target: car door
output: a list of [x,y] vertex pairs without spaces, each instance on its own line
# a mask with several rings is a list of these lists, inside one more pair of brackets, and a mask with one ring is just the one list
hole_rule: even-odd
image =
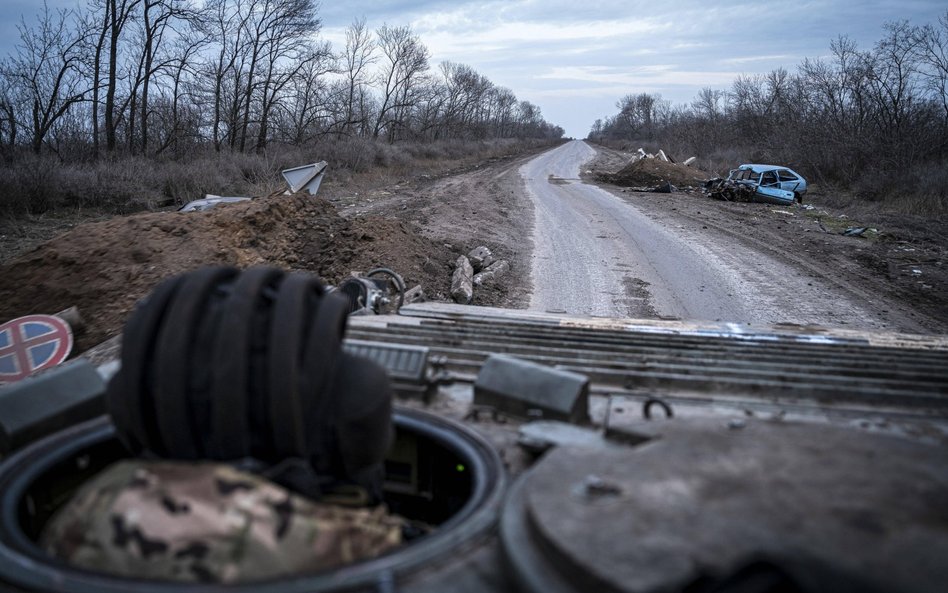
[[797,190],[801,182],[800,178],[792,172],[786,169],[781,169],[776,172],[779,180],[779,187],[784,190],[793,192]]
[[764,171],[761,176],[760,185],[766,187],[770,187],[779,188],[779,181],[777,176],[775,172],[771,170],[772,171]]

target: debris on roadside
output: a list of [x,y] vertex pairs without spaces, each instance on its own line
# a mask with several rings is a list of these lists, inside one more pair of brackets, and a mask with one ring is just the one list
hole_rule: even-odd
[[862,236],[869,229],[866,227],[849,227],[840,234],[847,236]]
[[505,260],[498,260],[489,265],[480,272],[474,275],[473,279],[473,283],[475,286],[479,286],[483,284],[492,282],[498,279],[509,271],[510,267],[509,263]]
[[491,265],[494,261],[492,253],[486,246],[478,246],[470,251],[467,256],[475,273],[479,272]]
[[179,208],[178,212],[196,212],[205,211],[221,204],[249,201],[252,198],[246,197],[224,197],[206,193],[205,198],[192,201]]
[[[665,162],[676,163],[676,160],[667,154],[663,149],[659,149],[656,153],[646,153],[644,149],[640,147],[632,157],[630,161],[630,164],[639,160],[646,159],[656,159]],[[691,157],[685,161],[684,165],[687,166],[694,162],[698,157]]]
[[349,315],[362,315],[392,313],[397,313],[405,301],[406,290],[403,278],[399,274],[388,268],[376,268],[364,275],[354,271],[351,276],[332,289],[346,297],[349,302]]
[[[286,195],[291,195],[300,191],[304,191],[310,195],[315,195],[318,191],[328,165],[326,161],[319,162],[283,170],[282,175],[289,188],[281,194]],[[206,194],[204,198],[192,201],[179,208],[179,212],[196,212],[205,211],[222,204],[234,203],[248,201],[253,198],[240,196],[226,197],[210,194]]]
[[283,170],[282,175],[290,189],[284,194],[289,195],[302,191],[305,191],[311,195],[315,195],[318,191],[328,165],[326,161],[319,162]]
[[678,191],[678,188],[669,182],[665,182],[649,190],[653,193],[672,193]]
[[802,197],[806,192],[806,180],[791,169],[774,165],[744,164],[735,169],[731,170],[727,178],[715,178],[707,181],[704,186],[705,193],[711,198],[728,201],[755,202],[789,205],[795,202],[802,202]]
[[451,298],[459,304],[469,304],[473,301],[475,288],[486,287],[496,284],[498,280],[510,271],[512,265],[506,260],[495,260],[491,251],[488,247],[481,245],[469,251],[466,256],[462,255],[457,258],[452,276],[450,292]]
[[461,255],[456,261],[450,289],[450,295],[455,302],[461,304],[470,304],[473,299],[473,267],[467,256]]
[[422,302],[426,301],[426,296],[421,285],[416,285],[416,286],[408,290],[404,294],[404,303],[405,305]]

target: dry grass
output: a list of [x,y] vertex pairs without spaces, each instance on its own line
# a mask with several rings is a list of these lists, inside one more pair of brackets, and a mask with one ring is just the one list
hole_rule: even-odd
[[263,196],[285,186],[279,171],[290,167],[321,160],[329,161],[334,181],[380,183],[421,174],[434,174],[470,163],[520,153],[544,142],[535,140],[444,141],[429,143],[401,143],[393,145],[362,139],[343,139],[324,142],[307,147],[274,146],[264,154],[204,153],[181,161],[155,160],[139,157],[104,159],[94,163],[63,163],[52,157],[39,157],[24,153],[11,163],[0,163],[0,218],[25,221],[48,213],[65,212],[76,214],[86,210],[119,214],[180,205],[208,194],[235,196]]
[[[870,215],[887,213],[934,218],[948,215],[948,162],[923,162],[911,167],[893,171],[867,167],[860,170],[842,170],[846,163],[842,161],[838,163],[818,162],[811,167],[830,179],[855,179],[851,184],[841,182],[835,187],[827,186],[816,190],[822,202],[834,208],[850,209],[857,213]],[[720,146],[706,154],[699,154],[695,166],[705,172],[709,177],[726,175],[730,169],[742,163],[756,162],[786,164],[807,177],[809,167],[797,166],[786,155],[793,150],[750,146]],[[660,147],[668,154],[680,160],[691,156],[689,147],[672,143],[604,140],[603,145],[619,150],[634,151],[640,146],[648,152],[656,152]],[[812,185],[816,180],[811,174],[808,178]]]

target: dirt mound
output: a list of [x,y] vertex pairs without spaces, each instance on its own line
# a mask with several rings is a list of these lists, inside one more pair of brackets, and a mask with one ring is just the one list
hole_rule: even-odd
[[705,178],[699,171],[683,165],[667,162],[657,158],[643,158],[631,162],[616,173],[601,175],[603,181],[626,187],[651,187],[663,184],[667,182],[680,188],[699,186]]
[[205,212],[180,213],[172,212],[142,214],[79,226],[0,267],[0,321],[31,313],[52,313],[77,305],[88,326],[77,338],[76,352],[80,352],[119,332],[131,307],[163,278],[208,264],[228,264],[243,267],[265,264],[314,273],[334,284],[354,270],[364,271],[382,264],[403,274],[409,287],[421,283],[428,294],[435,298],[448,292],[453,255],[444,245],[422,237],[419,230],[408,223],[379,218],[343,219],[328,202],[317,198],[298,196],[279,196],[219,207]]

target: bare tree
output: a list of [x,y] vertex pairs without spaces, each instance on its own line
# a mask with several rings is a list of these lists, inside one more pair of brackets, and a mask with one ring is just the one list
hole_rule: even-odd
[[215,150],[220,151],[225,141],[234,146],[239,97],[238,89],[241,85],[241,73],[238,63],[244,47],[245,22],[249,17],[242,0],[233,3],[226,0],[210,0],[206,7],[205,17],[199,23],[202,33],[216,44],[202,66],[203,78],[207,85],[205,91],[210,97],[213,107],[211,119],[212,139]]
[[510,137],[513,132],[512,128],[514,109],[517,104],[517,99],[514,93],[510,89],[503,87],[495,87],[491,97],[494,104],[493,114],[494,112],[495,129],[494,136],[504,138]]
[[156,77],[162,70],[175,64],[179,55],[163,51],[169,37],[180,35],[175,29],[175,25],[187,25],[188,21],[197,18],[197,14],[190,8],[186,0],[143,0],[141,14],[140,37],[141,46],[139,64],[135,79],[137,84],[132,90],[132,106],[129,125],[129,145],[131,152],[135,153],[135,114],[136,92],[140,87],[140,96],[138,100],[139,146],[142,152],[147,152],[149,143],[150,93]]
[[90,0],[87,11],[82,16],[84,21],[83,28],[94,33],[88,37],[91,43],[90,83],[92,95],[90,113],[91,117],[92,151],[93,158],[97,158],[100,151],[100,92],[102,88],[102,67],[103,53],[109,32],[110,12],[111,4],[106,0]]
[[[330,116],[326,111],[330,89],[325,75],[335,70],[334,60],[328,43],[314,47],[313,52],[302,61],[302,67],[289,81],[286,100],[280,109],[282,117],[280,126],[284,137],[292,144],[299,146],[311,141],[320,134],[322,126]],[[344,125],[344,117],[341,116],[338,126]]]
[[873,91],[873,98],[876,102],[875,119],[878,132],[888,135],[895,135],[901,138],[909,114],[911,97],[917,94],[914,87],[917,70],[917,63],[915,59],[920,40],[906,21],[895,22],[885,25],[887,35],[876,45],[874,58],[869,69],[870,86]]
[[[196,56],[210,42],[200,27],[190,26],[182,33],[177,36],[171,46],[165,65],[168,87],[167,116],[163,127],[163,136],[155,152],[159,154],[171,146],[175,156],[179,156],[180,142],[185,134],[182,115],[182,100],[194,85],[188,83],[196,74]],[[189,135],[196,138],[199,134],[193,118]],[[192,24],[203,15],[195,14]],[[192,105],[195,93],[191,92]]]
[[395,27],[384,25],[377,31],[378,43],[383,55],[383,64],[379,79],[382,89],[382,98],[373,133],[373,138],[378,138],[382,131],[386,129],[390,142],[395,140],[397,128],[404,124],[403,117],[406,109],[412,106],[411,99],[417,85],[428,68],[428,50],[409,26]]
[[107,0],[108,46],[109,51],[104,120],[104,125],[106,137],[106,149],[110,152],[115,150],[117,143],[117,136],[116,132],[119,119],[124,111],[125,105],[116,110],[116,94],[118,86],[118,76],[120,47],[123,31],[132,17],[135,8],[142,0]]
[[17,142],[18,124],[16,114],[15,94],[16,90],[14,80],[5,70],[4,66],[0,62],[0,151],[10,155]]
[[64,10],[51,11],[45,4],[34,27],[30,27],[24,21],[18,26],[21,41],[14,55],[2,64],[2,72],[12,93],[12,100],[8,106],[9,114],[22,109],[21,120],[28,120],[31,147],[34,153],[40,153],[45,138],[57,121],[65,115],[71,107],[84,100],[89,90],[80,73],[80,67],[83,61],[83,39],[84,31],[71,28],[72,11]]
[[916,48],[917,56],[924,68],[921,74],[925,78],[928,90],[932,93],[934,100],[940,105],[944,122],[948,125],[948,10],[939,19],[937,24],[928,24],[916,30],[919,42]]
[[314,44],[309,37],[319,32],[320,22],[316,17],[316,6],[313,0],[274,0],[273,10],[264,23],[266,35],[262,47],[262,58],[261,79],[259,85],[259,119],[256,150],[261,151],[267,146],[270,119],[274,106],[278,103],[280,95],[288,83],[311,65],[316,67],[316,71],[310,70],[308,74],[319,76],[325,73],[321,71],[331,55],[331,47],[327,44]]
[[368,69],[378,61],[375,55],[376,44],[371,33],[367,28],[365,19],[361,18],[353,22],[346,30],[346,45],[341,57],[341,68],[345,77],[344,120],[339,127],[339,136],[350,134],[353,127],[365,125],[369,115],[364,108],[366,104],[364,100],[370,80]]

